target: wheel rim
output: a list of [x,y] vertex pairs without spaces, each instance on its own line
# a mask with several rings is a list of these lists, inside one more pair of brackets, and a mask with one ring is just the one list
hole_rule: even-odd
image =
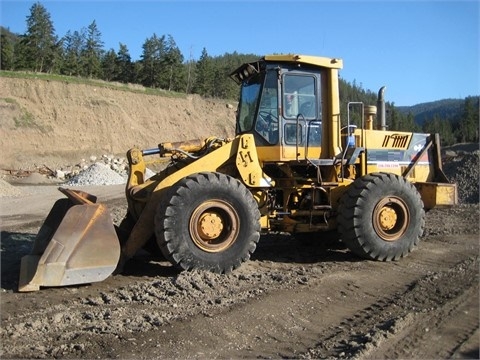
[[396,241],[404,234],[410,222],[410,216],[408,208],[403,200],[397,197],[389,197],[381,200],[375,207],[373,214],[373,227],[378,236],[384,240],[389,242]]
[[204,251],[214,253],[224,251],[234,243],[237,238],[239,231],[239,216],[233,207],[227,202],[220,200],[212,200],[202,204],[196,208],[191,217],[189,226],[191,237],[195,245]]

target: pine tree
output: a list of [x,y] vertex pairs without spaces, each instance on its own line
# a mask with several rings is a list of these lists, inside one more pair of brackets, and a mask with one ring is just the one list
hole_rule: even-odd
[[119,68],[117,64],[117,56],[114,50],[115,49],[110,49],[110,50],[106,52],[101,61],[102,73],[102,79],[107,81],[111,81],[115,80],[118,76],[119,72]]
[[30,69],[37,72],[48,72],[52,70],[57,52],[57,37],[55,33],[54,27],[49,14],[46,9],[41,3],[37,2],[30,9],[30,14],[27,18],[27,31],[23,39],[25,54],[25,65]]
[[118,74],[115,80],[125,83],[133,82],[134,78],[134,70],[130,55],[127,47],[125,44],[119,43],[119,50],[116,56],[116,61],[118,69]]
[[432,118],[425,121],[422,128],[423,132],[431,134],[438,133],[440,136],[443,145],[451,145],[455,143],[455,138],[452,130],[452,126],[451,122],[446,119],[441,119],[436,113]]
[[411,132],[416,132],[420,131],[420,127],[416,124],[414,119],[414,115],[410,112],[406,117],[403,123],[402,129],[399,130]]
[[132,78],[131,82],[136,84],[140,84],[142,83],[141,78],[142,68],[142,64],[140,61],[136,61],[132,63]]
[[171,35],[168,34],[165,48],[165,52],[161,61],[162,65],[162,72],[164,75],[164,85],[162,87],[170,91],[181,91],[184,87],[184,83],[185,81],[182,63],[184,58],[180,50],[177,46],[176,43]]
[[82,51],[85,47],[86,40],[85,29],[80,30],[82,31],[74,31],[73,33],[69,30],[63,39],[63,43],[64,55],[61,73],[71,76],[77,76],[82,73],[80,61],[81,62]]
[[387,121],[388,130],[393,130],[391,131],[400,130],[401,123],[400,116],[399,112],[398,112],[395,107],[393,103],[388,112],[390,117],[389,122]]
[[7,35],[2,32],[1,36],[0,37],[1,48],[0,61],[0,69],[3,70],[13,70],[14,68],[14,42]]
[[186,84],[185,93],[188,94],[191,92],[192,85],[195,81],[196,64],[194,60],[193,61],[192,49],[190,49],[190,54],[189,59],[184,65],[184,72],[186,75]]
[[465,98],[464,108],[463,112],[462,117],[459,123],[459,142],[479,142],[479,97],[470,97]]
[[202,53],[196,67],[197,70],[195,83],[193,88],[193,92],[198,94],[202,96],[206,96],[210,97],[214,95],[214,80],[215,76],[214,67],[212,62],[212,58],[208,54],[206,48],[203,48]]
[[[154,87],[155,79],[155,52],[154,39],[150,38],[147,38],[142,46],[143,51],[140,62],[142,66],[140,76],[140,80],[143,85],[147,87]],[[156,37],[155,33],[154,35],[155,39]]]
[[143,85],[148,87],[157,88],[161,86],[161,81],[162,59],[165,53],[165,35],[159,38],[155,33],[152,37],[147,39],[143,45],[143,52],[141,58],[142,67],[141,74],[141,81]]
[[88,26],[87,30],[85,46],[82,52],[81,58],[82,68],[82,75],[92,78],[93,77],[99,77],[101,70],[101,59],[103,51],[103,43],[101,39],[101,34],[97,27],[95,20]]
[[19,41],[16,42],[14,46],[14,69],[17,70],[30,70],[32,69],[30,65],[27,60],[27,56],[28,52],[26,44],[24,40],[25,39],[25,35],[20,35],[19,37]]

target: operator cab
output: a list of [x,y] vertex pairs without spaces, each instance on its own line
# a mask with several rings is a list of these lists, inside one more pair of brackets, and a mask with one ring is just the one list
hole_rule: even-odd
[[241,90],[236,122],[236,134],[253,133],[260,157],[264,160],[298,160],[299,155],[303,158],[312,157],[318,158],[320,154],[322,137],[322,110],[321,91],[322,69],[317,66],[310,66],[306,64],[283,61],[266,61],[266,57],[258,61],[242,65],[230,75],[236,82],[241,84]]

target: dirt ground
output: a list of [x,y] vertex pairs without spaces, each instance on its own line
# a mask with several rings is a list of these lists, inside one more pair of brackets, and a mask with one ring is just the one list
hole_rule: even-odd
[[[228,276],[201,272],[178,272],[169,263],[142,251],[128,262],[123,274],[109,277],[106,281],[87,285],[43,289],[33,293],[17,293],[20,258],[30,252],[35,236],[52,205],[62,195],[51,182],[30,184],[21,179],[13,182],[17,193],[0,198],[1,237],[0,358],[126,359],[183,358],[211,359],[216,358],[385,359],[389,358],[418,359],[479,359],[479,204],[463,204],[450,209],[434,209],[427,213],[425,233],[418,247],[407,257],[397,262],[361,261],[339,243],[335,234],[326,234],[316,239],[300,241],[286,234],[263,235],[252,258]],[[0,145],[4,154],[0,168],[33,169],[40,164],[52,166],[73,161],[81,156],[101,155],[102,151],[117,153],[132,143],[152,147],[159,142],[230,132],[233,110],[224,103],[210,102],[195,98],[179,99],[143,97],[101,88],[94,90],[88,86],[36,81],[0,79]],[[124,185],[80,187],[107,205],[117,224],[125,214]],[[32,114],[30,126],[18,126],[22,112]],[[197,121],[207,115],[214,123],[199,127]],[[182,123],[186,113],[192,121]]]
[[[169,263],[141,252],[127,264],[124,274],[110,277],[104,282],[87,285],[45,289],[32,293],[17,293],[20,257],[29,252],[36,233],[44,217],[60,194],[53,185],[21,186],[22,196],[2,198],[1,307],[1,358],[120,358],[124,359],[185,358],[351,358],[359,359],[388,358],[479,358],[479,268],[478,205],[464,205],[448,210],[439,209],[428,212],[425,236],[416,250],[401,261],[386,263],[359,260],[337,241],[334,233],[320,239],[300,242],[285,234],[263,236],[251,259],[228,276],[201,272],[177,272]],[[124,214],[123,185],[82,187],[87,191],[99,195],[99,200],[107,204],[117,223]]]

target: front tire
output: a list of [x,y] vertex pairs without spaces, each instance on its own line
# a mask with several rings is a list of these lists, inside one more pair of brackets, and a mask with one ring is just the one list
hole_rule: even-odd
[[185,270],[194,269],[203,269],[218,273],[227,273],[240,266],[242,262],[248,260],[255,249],[260,236],[260,214],[257,203],[246,187],[236,179],[221,173],[199,173],[187,177],[181,180],[168,191],[168,199],[160,204],[155,219],[155,230],[158,243],[164,256],[174,264]]
[[338,228],[341,238],[354,254],[368,259],[384,261],[397,260],[407,255],[418,243],[423,232],[425,221],[425,214],[421,198],[415,187],[403,177],[387,173],[372,173],[354,181],[342,198],[339,206],[338,223]]

